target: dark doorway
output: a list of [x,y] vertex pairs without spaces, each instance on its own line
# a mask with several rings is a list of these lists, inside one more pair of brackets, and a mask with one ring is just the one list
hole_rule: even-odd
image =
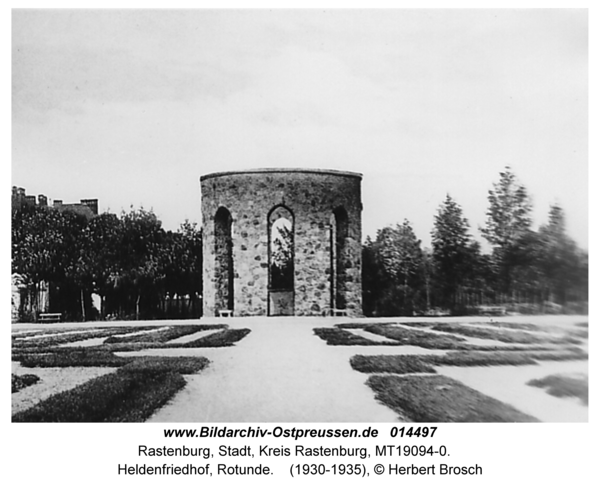
[[230,310],[232,313],[234,309],[234,272],[232,234],[232,218],[230,213],[225,207],[220,207],[216,213],[214,221],[215,225],[214,229],[215,241],[215,286],[216,290],[215,301],[215,315],[218,315],[220,310]]
[[348,229],[348,216],[346,211],[343,207],[339,207],[334,210],[331,220],[331,241],[330,245],[331,249],[331,308],[341,310],[346,309],[346,286],[348,262],[347,251]]

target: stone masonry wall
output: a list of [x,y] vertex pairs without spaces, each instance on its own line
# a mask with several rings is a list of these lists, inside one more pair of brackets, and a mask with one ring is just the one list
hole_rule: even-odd
[[284,205],[294,216],[294,264],[295,316],[321,316],[325,310],[336,306],[332,302],[331,214],[342,206],[348,214],[348,232],[345,248],[344,294],[348,313],[352,316],[362,316],[361,253],[361,174],[347,172],[318,170],[269,169],[250,171],[209,174],[201,178],[203,230],[203,295],[204,316],[215,316],[219,308],[215,302],[219,271],[215,269],[215,215],[221,206],[231,213],[232,229],[234,316],[259,316],[268,314],[268,214],[275,206]]

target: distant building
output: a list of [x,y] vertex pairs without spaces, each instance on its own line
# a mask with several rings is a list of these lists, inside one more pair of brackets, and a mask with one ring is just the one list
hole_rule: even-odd
[[[88,220],[98,215],[98,199],[83,199],[78,203],[63,203],[63,200],[54,200],[52,207],[60,211],[70,211],[82,215],[88,219]],[[13,212],[18,210],[25,206],[31,206],[48,207],[48,197],[42,194],[38,195],[37,200],[35,196],[31,195],[27,195],[24,188],[12,186],[12,208]]]
[[88,220],[98,215],[98,199],[83,199],[78,203],[65,203],[61,200],[54,200],[53,207],[61,212],[66,211],[71,211],[78,214],[85,216]]
[[[18,274],[13,274],[11,290],[11,321],[14,322],[20,319],[35,320],[37,313],[50,311],[50,283],[41,281],[35,291],[28,285],[25,277]],[[98,215],[98,199],[83,199],[78,203],[65,203],[61,200],[54,200],[51,207],[61,212],[70,211],[83,216],[88,220]],[[31,207],[50,208],[48,197],[42,194],[37,196],[27,195],[24,188],[13,186],[11,202],[13,213],[25,207]]]

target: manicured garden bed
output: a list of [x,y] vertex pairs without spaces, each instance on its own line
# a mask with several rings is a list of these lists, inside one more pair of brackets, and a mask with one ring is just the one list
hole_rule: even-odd
[[[347,324],[340,324],[333,328],[316,328],[312,331],[329,345],[338,346],[405,346],[418,346],[426,349],[449,350],[494,351],[521,351],[524,347],[515,345],[479,345],[467,343],[465,338],[453,336],[449,334],[443,335],[416,330],[412,330],[385,324],[372,325],[358,324],[351,326]],[[362,329],[368,332],[393,340],[385,343],[357,335],[347,330]],[[527,347],[527,350],[553,350],[548,344],[538,344]]]
[[535,334],[524,331],[516,330],[509,331],[500,329],[496,330],[492,330],[479,327],[450,323],[435,325],[432,330],[478,338],[495,340],[507,343],[537,344],[541,343],[564,344],[580,344],[581,340],[568,336],[558,337],[547,334]]
[[[223,325],[170,325],[162,326],[89,328],[41,330],[13,334],[12,360],[18,362],[23,367],[74,369],[73,374],[77,375],[79,370],[97,367],[117,368],[117,370],[92,379],[69,390],[58,392],[32,406],[13,415],[13,422],[98,422],[143,421],[164,404],[187,383],[181,374],[193,374],[207,366],[208,360],[203,357],[162,357],[150,356],[124,357],[115,355],[115,351],[136,351],[160,348],[184,348],[227,347],[235,344],[249,333],[250,329],[230,329]],[[20,373],[12,376],[12,388],[13,392],[34,383],[36,376]],[[171,340],[207,330],[215,330],[215,332],[184,343],[166,343]],[[106,343],[95,344],[91,346],[78,346],[76,342],[87,339],[107,337]]]
[[159,328],[154,331],[148,331],[144,333],[126,336],[127,335],[114,335],[106,339],[104,343],[163,343],[188,335],[202,331],[225,328],[225,325],[180,325],[178,326],[172,326],[168,328]]
[[469,351],[451,352],[444,355],[376,355],[370,356],[358,355],[351,357],[350,364],[355,370],[366,373],[390,373],[403,374],[417,372],[435,372],[432,366],[466,366],[531,365],[537,364],[541,360],[565,361],[570,360],[584,360],[588,358],[587,354],[579,350],[566,350],[564,351],[527,351],[505,352],[489,352]]
[[528,385],[545,389],[548,394],[558,397],[575,397],[580,399],[583,404],[588,405],[589,399],[589,388],[587,376],[573,376],[558,374],[553,374],[540,379],[535,379],[528,382]]
[[21,375],[11,374],[11,385],[12,393],[17,392],[25,388],[38,382],[39,381],[39,377],[35,375],[31,374],[27,374]]
[[24,335],[12,335],[12,344],[13,348],[32,348],[54,346],[71,343],[87,339],[109,337],[120,334],[126,334],[136,332],[149,330],[156,327],[135,327],[130,326],[126,327],[90,328],[66,329],[62,329],[50,331],[36,332],[28,333]]
[[521,412],[509,405],[485,395],[453,379],[439,375],[408,376],[380,375],[369,376],[367,383],[375,392],[377,399],[398,413],[404,420],[414,422],[537,422],[537,419]]
[[[328,345],[343,345],[347,346],[360,345],[381,345],[381,342],[376,342],[344,330],[339,328],[316,328],[312,330],[317,336],[326,341]],[[400,344],[386,343],[386,345],[398,345]],[[362,326],[354,328],[364,328]]]
[[12,416],[12,422],[138,422],[146,420],[154,411],[162,406],[187,383],[181,374],[198,372],[208,364],[208,360],[202,357],[147,357],[133,360],[126,366],[119,369],[115,372],[91,380],[68,391],[56,394],[28,409]]

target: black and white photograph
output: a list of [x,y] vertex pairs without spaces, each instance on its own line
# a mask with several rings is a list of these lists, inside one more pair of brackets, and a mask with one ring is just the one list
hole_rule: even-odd
[[[177,423],[201,432],[266,431],[277,452],[240,443],[211,444],[194,459],[160,459],[164,481],[180,463],[216,462],[193,473],[204,475],[270,475],[273,481],[286,478],[269,463],[269,455],[297,456],[286,475],[309,477],[313,463],[344,455],[344,474],[388,478],[400,472],[432,478],[484,475],[485,467],[452,466],[447,457],[425,466],[372,466],[378,455],[415,455],[399,445],[424,445],[448,424],[564,424],[576,429],[590,423],[589,399],[588,10],[584,8],[520,9],[13,9],[11,13],[11,434],[31,423],[147,423],[177,433]],[[330,448],[280,444],[276,433],[310,425],[337,439]],[[378,428],[382,446],[367,446],[343,437],[350,427]],[[136,476],[154,446],[136,446]],[[235,456],[247,456],[261,465],[226,463]],[[316,473],[340,476],[337,465]]]

